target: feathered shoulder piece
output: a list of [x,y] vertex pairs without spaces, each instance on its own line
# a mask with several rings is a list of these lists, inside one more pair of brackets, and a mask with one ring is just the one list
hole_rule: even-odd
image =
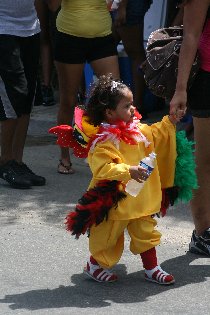
[[57,144],[62,147],[68,147],[73,149],[73,154],[77,157],[82,158],[86,158],[88,154],[89,148],[88,144],[91,138],[97,134],[99,128],[94,126],[88,122],[88,118],[85,114],[85,110],[81,108],[76,106],[74,114],[75,123],[73,128],[68,125],[61,125],[53,127],[49,130],[49,133],[57,135]]

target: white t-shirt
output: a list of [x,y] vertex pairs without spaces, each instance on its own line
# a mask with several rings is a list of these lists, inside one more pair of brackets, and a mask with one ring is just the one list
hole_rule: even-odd
[[40,32],[40,24],[38,19],[36,10],[34,4],[34,0],[0,0],[0,34],[5,34],[18,36],[22,37],[26,37],[34,35]]

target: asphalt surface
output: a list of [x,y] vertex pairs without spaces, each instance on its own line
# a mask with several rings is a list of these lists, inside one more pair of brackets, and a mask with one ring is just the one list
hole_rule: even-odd
[[[86,189],[91,176],[86,161],[73,158],[73,164],[76,171],[75,175],[61,175],[56,172],[58,161],[58,150],[53,137],[47,134],[47,130],[55,124],[57,107],[41,107],[34,107],[25,152],[25,162],[37,173],[46,177],[48,183],[43,187],[36,187],[26,190],[13,189],[4,181],[0,179],[0,315],[20,314],[25,315],[31,314],[36,315],[50,314],[54,315],[81,314],[130,314],[159,315],[173,314],[206,315],[210,314],[210,302],[209,298],[210,282],[210,259],[187,252],[193,226],[190,213],[189,205],[179,205],[170,209],[166,217],[158,220],[158,228],[163,234],[162,243],[157,249],[160,265],[167,271],[173,273],[177,282],[170,286],[163,286],[151,283],[145,282],[142,264],[138,256],[132,255],[129,250],[129,239],[126,234],[125,250],[119,263],[114,269],[119,277],[119,282],[111,284],[101,284],[88,279],[82,272],[83,268],[88,257],[88,239],[84,235],[77,241],[65,230],[64,221],[67,213],[72,209],[79,198]],[[158,119],[161,113],[153,115]]]

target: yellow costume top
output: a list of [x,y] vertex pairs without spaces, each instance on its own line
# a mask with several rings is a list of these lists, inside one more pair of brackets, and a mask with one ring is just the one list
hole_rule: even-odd
[[[114,125],[103,123],[96,127],[90,124],[88,118],[85,114],[83,109],[77,107],[75,110],[75,127],[64,125],[56,126],[50,129],[49,132],[58,136],[57,143],[62,147],[69,147],[73,149],[73,154],[78,157],[88,157],[89,163],[93,176],[88,189],[84,195],[80,198],[74,212],[70,212],[66,219],[67,230],[78,238],[81,234],[85,234],[93,225],[97,225],[105,219],[118,220],[131,220],[136,218],[147,217],[160,211],[163,216],[165,215],[168,207],[178,201],[189,202],[192,198],[192,190],[198,188],[197,183],[197,178],[195,172],[195,165],[193,143],[186,138],[184,131],[177,132],[175,127],[166,115],[161,121],[149,126],[145,124],[138,123],[138,115],[136,114],[133,122],[129,124],[119,121]],[[136,198],[124,193],[124,185],[131,179],[129,171],[130,166],[139,164],[140,160],[154,151],[157,155],[156,164],[154,169],[150,176],[146,181],[144,186]]]
[[112,208],[109,213],[109,219],[116,220],[126,220],[154,214],[160,211],[162,196],[161,188],[165,188],[172,187],[174,183],[176,152],[176,142],[175,127],[170,121],[167,115],[161,121],[150,126],[139,123],[139,128],[142,133],[150,143],[148,147],[146,147],[144,142],[140,142],[135,145],[128,144],[121,140],[118,149],[113,142],[109,141],[97,143],[93,151],[88,153],[88,160],[93,176],[89,186],[89,189],[94,187],[100,180],[115,180],[120,181],[125,184],[131,179],[129,169],[131,165],[138,165],[141,159],[150,154],[153,150],[157,155],[156,166],[137,197],[133,197],[127,194],[127,197],[119,202],[117,208]]
[[107,8],[106,0],[62,0],[61,9],[56,20],[56,24],[58,31],[71,35],[79,37],[91,38],[98,37],[102,37],[111,34],[111,19],[110,14]]

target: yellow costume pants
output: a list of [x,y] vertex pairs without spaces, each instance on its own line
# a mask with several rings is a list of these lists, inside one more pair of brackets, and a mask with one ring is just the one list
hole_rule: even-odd
[[158,245],[160,242],[161,233],[155,230],[156,220],[149,216],[136,219],[128,220],[121,220],[117,221],[113,220],[104,221],[98,225],[91,227],[89,241],[89,245],[90,253],[98,263],[98,264],[104,268],[110,268],[114,266],[120,259],[123,252],[124,246],[124,230],[127,229],[131,239],[130,242],[130,249],[133,254],[139,254],[144,252]]

